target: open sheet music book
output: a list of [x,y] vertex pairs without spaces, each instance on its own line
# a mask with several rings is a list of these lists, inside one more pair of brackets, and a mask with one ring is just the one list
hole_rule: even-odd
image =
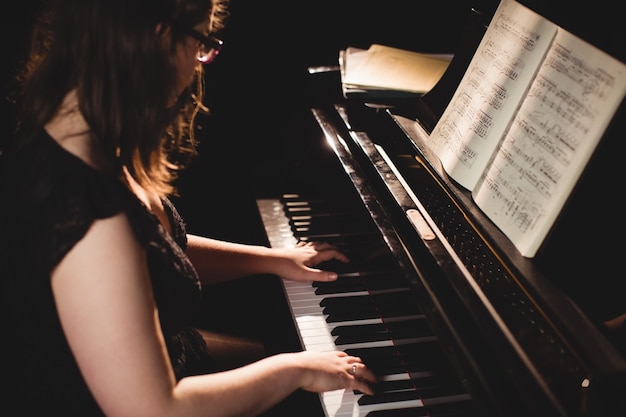
[[343,94],[347,98],[355,97],[366,98],[395,98],[418,97],[428,92],[439,80],[447,68],[452,58],[450,54],[428,54],[400,49],[378,44],[373,44],[367,49],[349,47],[339,52],[339,60]]
[[503,232],[525,257],[534,257],[558,216],[626,93],[626,65],[513,0],[502,0],[498,7],[474,56],[452,98],[430,136],[428,145],[451,178],[470,191],[476,204]]

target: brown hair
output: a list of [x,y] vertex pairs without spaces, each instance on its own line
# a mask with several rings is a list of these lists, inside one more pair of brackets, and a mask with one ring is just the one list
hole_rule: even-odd
[[23,86],[20,97],[19,130],[26,139],[47,123],[54,115],[68,91],[76,90],[79,110],[89,125],[92,137],[112,172],[121,177],[123,167],[127,168],[135,180],[145,188],[162,196],[175,193],[173,183],[178,171],[186,166],[196,152],[193,122],[202,105],[203,89],[203,73],[200,65],[195,75],[195,82],[170,106],[176,91],[177,72],[175,64],[174,48],[184,35],[173,30],[172,50],[165,49],[155,31],[159,24],[174,27],[191,27],[209,19],[209,30],[222,30],[227,16],[227,0],[51,0],[37,23],[30,55],[20,79]]

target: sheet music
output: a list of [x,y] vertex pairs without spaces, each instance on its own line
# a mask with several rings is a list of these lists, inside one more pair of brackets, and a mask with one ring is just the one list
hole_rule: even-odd
[[525,256],[533,256],[546,235],[576,183],[626,92],[626,66],[613,58],[564,30],[559,30],[554,43],[515,118],[497,154],[473,194],[475,202],[509,237]]
[[359,88],[385,89],[411,92],[423,94],[429,91],[439,80],[447,68],[453,56],[444,54],[428,54],[405,50],[377,44],[372,44],[367,50],[361,51],[353,49],[346,51],[345,75],[342,81],[347,85]]
[[558,26],[515,1],[505,1],[499,6],[458,88],[431,135],[429,145],[438,156],[450,177],[469,190],[473,189],[507,128],[556,33]]

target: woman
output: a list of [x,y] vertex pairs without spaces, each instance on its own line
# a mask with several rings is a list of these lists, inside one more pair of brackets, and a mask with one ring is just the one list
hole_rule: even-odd
[[39,21],[21,95],[20,139],[4,157],[0,183],[0,272],[2,312],[9,389],[4,390],[3,406],[25,415],[34,415],[43,408],[47,414],[70,416],[232,416],[261,414],[300,388],[314,393],[345,388],[371,394],[375,377],[359,358],[340,352],[302,352],[278,354],[223,372],[200,334],[190,324],[199,305],[201,286],[255,274],[273,274],[296,281],[333,281],[337,274],[313,268],[319,263],[333,259],[346,262],[346,257],[326,243],[313,243],[285,250],[229,243],[186,234],[183,222],[168,198],[174,193],[173,180],[194,153],[193,118],[202,103],[202,64],[212,61],[222,44],[212,36],[222,28],[227,4],[222,0],[58,0]]

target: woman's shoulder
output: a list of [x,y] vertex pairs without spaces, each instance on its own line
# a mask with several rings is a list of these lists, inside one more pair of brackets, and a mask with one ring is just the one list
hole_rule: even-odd
[[26,143],[7,154],[0,176],[0,193],[5,201],[0,211],[5,220],[0,220],[11,239],[20,240],[26,246],[31,242],[38,242],[39,256],[48,257],[52,265],[78,241],[85,235],[94,221],[111,217],[123,212],[132,219],[133,226],[137,232],[147,240],[154,231],[154,227],[141,211],[141,207],[128,189],[120,180],[109,174],[94,168],[63,148],[42,129]]
[[[118,179],[107,173],[94,168],[61,146],[42,129],[20,147],[15,149],[7,158],[5,170],[3,183],[15,189],[15,196],[29,199],[22,204],[28,204],[48,210],[53,209],[57,206],[66,206],[76,205],[78,209],[93,211],[94,217],[109,216],[119,211],[124,202],[128,197],[128,191]],[[20,178],[20,181],[10,180]]]

